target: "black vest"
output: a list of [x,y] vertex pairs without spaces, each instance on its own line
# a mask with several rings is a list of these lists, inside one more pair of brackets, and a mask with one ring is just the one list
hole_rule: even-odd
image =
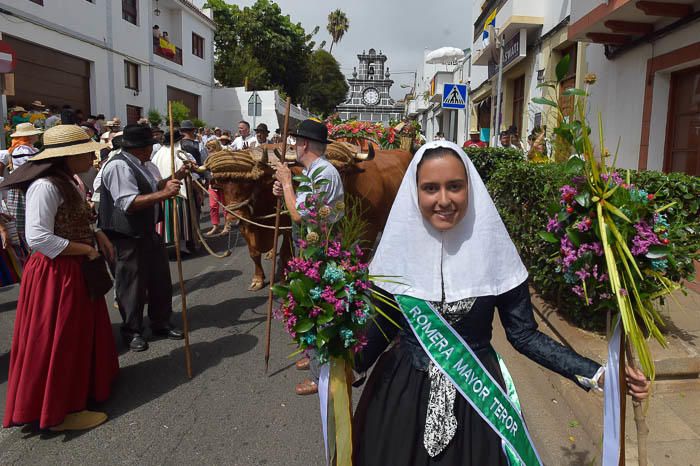
[[[103,180],[100,192],[99,215],[99,227],[109,236],[120,236],[138,238],[152,236],[155,232],[156,209],[160,212],[161,208],[157,205],[130,213],[116,207],[112,194],[105,185]],[[149,182],[141,171],[136,167],[132,161],[120,153],[112,157],[102,169],[105,170],[108,165],[117,159],[126,162],[135,180],[141,195],[150,194],[154,192]]]

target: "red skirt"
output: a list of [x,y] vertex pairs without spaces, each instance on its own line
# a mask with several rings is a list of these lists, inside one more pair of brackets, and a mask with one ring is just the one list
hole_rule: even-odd
[[6,408],[2,426],[7,427],[39,421],[40,428],[47,428],[61,423],[67,414],[84,410],[89,398],[99,402],[107,399],[119,369],[117,353],[105,300],[92,301],[87,292],[81,268],[83,256],[59,256],[52,260],[38,252],[29,258],[24,271],[19,294],[10,359]]

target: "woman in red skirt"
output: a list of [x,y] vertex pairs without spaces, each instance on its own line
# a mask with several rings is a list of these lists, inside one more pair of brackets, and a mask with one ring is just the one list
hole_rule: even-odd
[[88,206],[73,181],[73,175],[88,171],[95,153],[101,146],[91,140],[83,130],[73,125],[60,125],[45,131],[43,151],[6,178],[0,188],[12,187],[26,190],[26,238],[33,253],[25,267],[19,295],[11,350],[7,397],[3,426],[8,427],[38,422],[39,427],[56,431],[86,429],[97,426],[107,419],[107,414],[85,410],[89,399],[102,402],[107,399],[118,370],[118,361],[105,299],[90,299],[82,267],[84,261],[97,258],[100,254],[94,244],[110,260],[113,255],[112,246],[104,234],[92,231]]

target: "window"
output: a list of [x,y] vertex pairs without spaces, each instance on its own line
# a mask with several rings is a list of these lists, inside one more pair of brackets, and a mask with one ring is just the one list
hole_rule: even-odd
[[559,98],[561,103],[561,109],[562,115],[569,117],[572,116],[574,103],[574,96],[564,96],[563,93],[567,90],[576,87],[577,48],[577,45],[574,45],[564,50],[560,53],[562,58],[569,54],[570,59],[569,67],[564,78],[560,84],[559,92],[560,92]]
[[525,77],[524,75],[514,80],[513,91],[513,102],[512,125],[515,126],[520,134],[522,131],[522,123],[524,114],[525,98]]
[[139,65],[128,61],[124,61],[125,81],[125,88],[134,90],[139,92]]
[[672,73],[670,91],[664,169],[668,172],[683,172],[693,176],[700,176],[700,67],[692,68]]
[[126,105],[127,124],[136,124],[141,117],[142,119],[143,111],[142,107],[134,106],[130,105]]
[[204,38],[200,36],[193,32],[192,35],[192,54],[203,59],[204,57]]
[[123,19],[133,24],[137,25],[137,0],[122,0],[122,15]]

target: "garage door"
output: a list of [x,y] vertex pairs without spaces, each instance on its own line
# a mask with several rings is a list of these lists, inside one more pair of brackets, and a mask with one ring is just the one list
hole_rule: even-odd
[[167,88],[167,97],[169,101],[180,101],[190,109],[190,113],[189,116],[191,119],[195,118],[199,118],[198,107],[199,109],[199,100],[200,96],[180,89],[169,86]]
[[89,85],[90,77],[90,62],[85,60],[3,34],[3,40],[7,41],[15,50],[17,58],[17,64],[15,72],[15,96],[7,96],[8,104],[20,105],[27,108],[30,102],[39,100],[46,105],[56,105],[59,109],[64,105],[69,104],[76,110],[81,109],[86,115],[91,113]]

